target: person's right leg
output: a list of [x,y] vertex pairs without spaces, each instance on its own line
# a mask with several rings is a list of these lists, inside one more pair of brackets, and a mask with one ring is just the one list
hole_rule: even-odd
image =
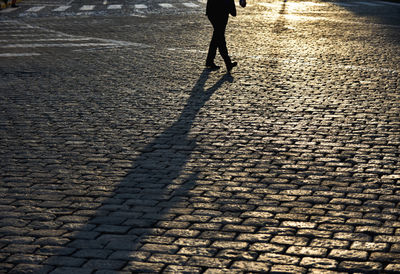
[[206,61],[206,67],[213,69],[218,69],[219,67],[215,65],[214,60],[216,56],[216,53],[218,45],[218,35],[216,31],[214,22],[209,17],[210,22],[211,22],[213,27],[213,31],[212,38],[210,43]]
[[216,38],[218,49],[225,63],[228,72],[230,72],[232,68],[236,66],[237,64],[236,62],[232,62],[230,57],[228,53],[228,50],[226,45],[225,32],[228,20],[228,18],[225,19],[227,20],[222,20],[215,23],[214,29],[217,38]]

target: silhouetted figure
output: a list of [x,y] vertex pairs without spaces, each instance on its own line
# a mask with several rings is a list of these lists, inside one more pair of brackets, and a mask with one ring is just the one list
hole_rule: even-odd
[[[17,5],[16,4],[16,0],[12,0],[11,5],[12,8],[16,8],[19,6]],[[6,4],[5,5],[7,9],[8,1],[8,0],[4,0],[2,1]],[[1,10],[1,6],[0,8]]]
[[[234,0],[207,0],[206,14],[211,23],[213,27],[213,33],[208,52],[206,63],[207,68],[215,70],[221,68],[215,64],[214,61],[216,54],[217,47],[225,63],[226,67],[229,73],[237,64],[237,62],[232,62],[229,56],[226,44],[225,36],[225,32],[228,21],[229,15],[236,16],[236,9],[235,5]],[[241,0],[240,3],[243,8],[246,4],[246,0]]]

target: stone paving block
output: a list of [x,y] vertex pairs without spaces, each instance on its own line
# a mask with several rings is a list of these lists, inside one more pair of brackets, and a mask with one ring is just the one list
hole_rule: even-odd
[[346,248],[350,245],[349,241],[338,240],[322,238],[316,238],[311,241],[310,246],[318,247],[331,248]]
[[371,241],[372,237],[366,234],[360,233],[339,232],[338,232],[336,233],[335,233],[333,237],[336,239],[344,240],[357,241]]
[[209,268],[203,273],[208,274],[225,274],[229,273],[238,274],[245,273],[244,271],[236,269],[220,268]]
[[202,247],[182,247],[178,252],[178,254],[189,255],[194,256],[192,255],[205,256],[211,257],[214,256],[217,252],[218,250],[214,248]]
[[[0,265],[0,271],[2,271],[4,273],[9,273],[11,269],[12,269],[16,266],[13,264],[9,263],[5,263],[1,262]],[[18,268],[17,270],[13,273],[18,273]]]
[[195,246],[204,247],[209,246],[210,242],[209,240],[194,238],[179,238],[174,242],[173,242],[175,245],[182,246],[197,247]]
[[388,264],[385,268],[384,270],[390,273],[395,273],[400,271],[400,264]]
[[98,270],[93,273],[98,274],[117,274],[115,273],[122,274],[128,274],[132,272],[124,271],[120,271],[122,270],[117,271],[111,270]]
[[397,264],[400,263],[400,253],[379,252],[372,252],[369,259],[373,261],[374,261]]
[[374,238],[374,242],[391,243],[399,243],[400,241],[400,236],[383,235],[378,235]]
[[234,217],[220,216],[222,217],[215,217],[211,218],[210,222],[220,223],[223,224],[227,224],[231,223],[234,224],[238,224],[242,222],[243,220],[242,218]]
[[213,223],[195,223],[189,227],[191,228],[189,229],[198,230],[219,230],[222,225],[223,224]]
[[288,236],[276,236],[271,239],[271,243],[281,244],[290,245],[296,245],[303,246],[307,245],[308,241],[308,239],[304,237]]
[[238,269],[242,270],[246,272],[268,272],[270,269],[270,264],[265,262],[247,261],[243,261],[237,260],[239,261],[234,261],[233,265],[232,263],[231,269]]
[[315,247],[295,246],[291,246],[286,250],[286,254],[297,255],[309,256],[318,257],[325,257],[328,251],[326,248]]
[[352,243],[350,247],[352,249],[363,250],[371,252],[372,251],[384,251],[388,249],[389,245],[386,243],[365,242],[362,242],[356,241]]
[[15,264],[28,264],[33,265],[35,264],[40,265],[43,261],[47,259],[47,256],[43,256],[34,254],[16,254],[9,256],[6,260],[6,262],[9,262]]
[[64,255],[71,255],[78,249],[74,248],[55,246],[44,246],[37,251],[37,254],[42,255],[46,255],[50,256],[56,254],[63,256]]
[[255,252],[252,252],[240,250],[230,249],[222,249],[217,255],[217,257],[220,257],[225,259],[240,260],[255,260],[258,256],[259,255]]
[[306,273],[307,271],[305,268],[297,266],[291,265],[282,265],[276,264],[272,266],[271,265],[270,273]]
[[193,267],[178,265],[168,265],[163,271],[163,272],[168,273],[202,273],[202,269],[199,267]]
[[39,245],[18,244],[10,244],[3,248],[2,247],[2,252],[17,253],[27,253],[31,254],[40,247],[39,246]]
[[281,225],[285,227],[285,226],[290,227],[292,227],[300,229],[307,229],[305,228],[311,229],[315,228],[317,224],[312,222],[308,222],[290,221],[283,221]]
[[310,268],[329,269],[336,269],[338,263],[336,260],[325,258],[305,257],[301,260],[300,265],[301,266],[302,266]]
[[93,258],[104,259],[108,257],[112,252],[111,250],[99,249],[81,249],[73,254],[72,256],[74,257],[83,258]]
[[14,274],[21,273],[35,273],[42,274],[51,272],[52,269],[54,269],[54,267],[46,265],[28,264],[17,264],[14,268],[9,271],[8,273],[16,273]]
[[50,272],[52,274],[65,274],[70,273],[85,274],[89,274],[93,272],[93,269],[89,268],[75,267],[59,267]]
[[381,263],[373,262],[365,262],[347,261],[343,261],[338,265],[339,270],[351,272],[354,272],[359,271],[363,273],[370,272],[378,272],[382,271],[382,267],[383,268]]
[[177,252],[179,248],[177,245],[156,244],[155,244],[144,244],[140,249],[141,251],[152,252],[160,252],[164,253],[173,254]]
[[324,231],[313,229],[301,229],[297,231],[297,236],[311,238],[331,238],[333,233],[329,231]]
[[[170,229],[165,232],[164,235],[170,237],[183,237],[188,238],[193,237],[197,237],[201,232],[199,230],[187,229]],[[204,233],[204,232],[202,233],[203,235]]]
[[[400,254],[400,243],[398,244],[392,244],[390,250],[392,252],[399,252]],[[385,244],[387,243],[383,243],[381,244]],[[383,251],[385,250],[381,250],[379,251]],[[387,246],[388,245],[384,246],[387,247]],[[374,250],[377,251],[379,250]]]
[[286,249],[286,246],[282,245],[273,244],[269,243],[253,243],[249,248],[249,250],[261,252],[281,253]]
[[110,269],[117,270],[121,269],[125,264],[126,266],[126,262],[121,260],[100,259],[99,259],[91,259],[85,263],[82,267],[84,268],[97,269]]
[[260,261],[264,261],[273,264],[273,265],[278,264],[289,264],[294,265],[299,263],[300,259],[299,257],[293,256],[284,255],[276,253],[262,253],[257,260]]
[[234,232],[230,232],[220,231],[222,232],[216,231],[206,231],[202,233],[201,234],[199,237],[200,239],[219,240],[232,240],[235,238],[235,234]]
[[345,274],[348,272],[337,271],[324,269],[316,268],[311,268],[310,270],[309,268],[309,273],[312,274]]
[[393,228],[387,227],[366,226],[365,226],[358,226],[355,228],[355,232],[358,233],[363,233],[376,235],[377,234],[393,234]]
[[143,252],[137,251],[133,252],[130,250],[117,250],[119,251],[115,251],[107,258],[114,260],[133,261],[144,261],[148,259],[150,257],[151,253],[149,252]]
[[237,249],[244,250],[247,248],[248,244],[247,242],[233,241],[214,241],[210,246],[211,248],[224,249],[228,248],[229,249]]
[[187,261],[187,265],[192,266],[206,267],[213,268],[211,267],[218,268],[226,268],[229,264],[232,261],[228,259],[214,258],[198,256],[191,256],[188,262]]
[[123,268],[123,271],[126,271],[132,273],[156,273],[160,271],[164,266],[164,264],[158,263],[151,263],[145,262],[131,261],[133,262],[129,262],[128,265]]
[[[366,260],[368,256],[368,253],[365,251],[352,250],[340,249],[333,249],[329,252],[328,257],[329,258],[333,258],[345,260],[351,259],[356,260]],[[371,258],[370,258],[370,259],[374,260]]]
[[51,256],[45,261],[43,262],[46,264],[56,266],[78,267],[82,266],[83,264],[86,260],[80,258],[76,258],[65,256]]
[[160,263],[172,264],[179,265],[184,265],[189,258],[189,257],[181,255],[161,254],[159,254],[155,253],[157,254],[152,254],[150,258],[148,260],[149,262]]

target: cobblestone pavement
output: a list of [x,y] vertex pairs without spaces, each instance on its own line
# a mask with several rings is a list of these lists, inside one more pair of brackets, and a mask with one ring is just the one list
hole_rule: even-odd
[[227,32],[228,47],[239,65],[229,76],[222,71],[210,72],[203,69],[211,28],[203,14],[149,14],[145,16],[61,17],[1,19],[6,28],[0,30],[0,272],[19,273],[129,273],[133,272],[238,273],[250,272],[301,273],[400,272],[400,43],[399,9],[395,6],[381,10],[371,6],[358,8],[327,2],[266,2],[263,6],[249,0],[249,6],[238,10],[238,17],[230,20]]

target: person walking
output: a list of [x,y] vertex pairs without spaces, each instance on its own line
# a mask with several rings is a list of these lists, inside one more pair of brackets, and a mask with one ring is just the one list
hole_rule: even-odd
[[[16,1],[18,0],[12,0],[11,5],[12,8],[17,8],[18,6],[17,4],[16,6]],[[8,1],[8,0],[3,0],[4,4],[5,2],[5,6],[7,9]],[[1,5],[0,8],[1,10]]]
[[[214,60],[216,56],[216,50],[218,49],[220,54],[224,61],[228,72],[230,72],[233,67],[237,66],[237,62],[232,62],[229,56],[225,38],[225,32],[228,21],[229,15],[236,16],[236,9],[235,5],[234,0],[208,0],[206,8],[206,14],[213,27],[213,31],[212,38],[210,43],[206,61],[206,67],[210,69],[215,70],[221,68],[215,64]],[[240,4],[243,8],[247,5],[245,0],[240,0]]]

